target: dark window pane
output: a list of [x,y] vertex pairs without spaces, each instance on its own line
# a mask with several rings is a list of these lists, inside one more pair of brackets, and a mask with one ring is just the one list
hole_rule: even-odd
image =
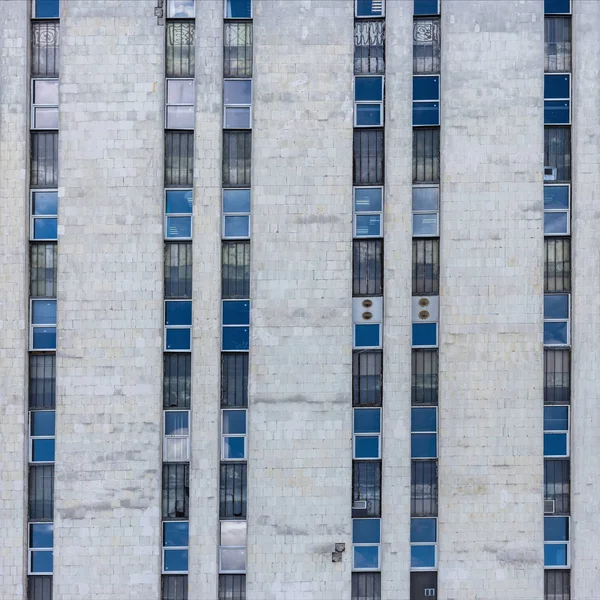
[[34,521],[53,520],[54,496],[54,469],[53,465],[30,465],[29,470],[28,495],[29,520]]
[[544,352],[544,404],[568,404],[570,401],[570,354],[569,350],[552,350],[546,349]]
[[437,461],[433,460],[426,460],[422,461],[412,461],[411,466],[411,517],[435,517],[438,513],[438,490]]
[[412,275],[412,291],[413,295],[435,295],[439,294],[439,239],[414,239],[413,244]]
[[54,188],[58,186],[58,132],[31,132],[31,159],[30,182],[32,188],[38,188],[45,187]]
[[568,515],[570,512],[570,466],[569,459],[544,459],[544,500],[554,500],[554,514]]
[[[353,518],[362,517],[381,517],[381,461],[353,461],[353,505],[352,514]],[[366,502],[366,507],[362,508],[361,502]]]
[[375,350],[373,351],[355,351],[353,354],[353,406],[362,406],[366,405],[381,406],[382,398],[382,389],[383,369],[382,352]]
[[545,590],[544,600],[571,600],[570,585],[570,571],[566,570],[545,570],[544,575],[544,586]]
[[189,408],[191,399],[191,354],[169,353],[164,353],[164,359],[163,382],[163,408]]
[[438,349],[420,349],[418,350],[412,350],[412,375],[411,398],[412,404],[421,405],[437,405],[438,401]]
[[252,70],[253,35],[251,22],[226,22],[224,28],[224,77],[252,77]]
[[224,187],[249,187],[251,184],[251,131],[223,131],[223,150],[222,183]]
[[414,0],[414,15],[433,15],[439,13],[439,0]]
[[250,241],[222,242],[222,299],[248,298],[250,294]]
[[437,591],[437,572],[433,571],[429,572],[411,572],[410,577],[410,600],[435,600],[438,598]]
[[169,519],[184,519],[189,517],[189,464],[180,464],[170,463],[163,465],[162,494],[162,516],[164,520]]
[[572,46],[571,37],[571,17],[545,17],[545,72],[571,72],[571,50]]
[[242,574],[219,574],[219,593],[218,600],[246,600],[246,575]]
[[194,42],[195,34],[195,26],[194,21],[168,21],[166,28],[166,77],[194,77],[195,63],[195,46]]
[[252,18],[252,0],[226,0],[226,18]]
[[164,260],[164,274],[165,298],[192,298],[192,243],[165,243]]
[[188,600],[188,575],[162,575],[162,593],[161,600]]
[[223,353],[222,358],[221,381],[221,407],[247,407],[248,403],[248,354],[244,353]]
[[431,19],[415,19],[413,26],[413,74],[429,74],[440,73],[440,58],[441,54],[440,45],[440,18],[435,18]]
[[385,71],[385,55],[384,51],[385,29],[385,22],[380,20],[375,21],[361,20],[355,22],[354,69],[354,74],[383,74]]
[[55,298],[56,296],[57,266],[56,262],[57,254],[57,247],[56,243],[32,243],[30,246],[30,297]]
[[384,138],[383,129],[367,130],[369,129],[354,130],[354,142],[353,149],[354,159],[353,163],[354,167],[354,185],[382,185],[384,182]]
[[570,238],[545,238],[545,265],[544,292],[567,292],[571,291],[571,243]]
[[352,573],[352,600],[381,600],[381,573]]
[[54,354],[30,354],[29,365],[29,405],[30,409],[55,409],[56,357]]
[[222,463],[220,469],[220,518],[225,519],[246,518],[247,475],[247,467],[246,463]]
[[59,73],[59,56],[60,44],[59,21],[34,21],[32,24],[32,43],[31,50],[32,70],[31,77],[58,77]]
[[28,592],[28,600],[52,600],[52,575],[41,575],[35,576],[33,575],[28,577],[28,582],[27,586]]
[[571,11],[571,0],[544,0],[544,12],[547,14],[569,14]]
[[194,153],[193,132],[171,131],[165,131],[165,186],[184,187],[191,187],[193,184],[193,165]]
[[383,291],[383,240],[378,239],[376,240],[354,240],[353,245],[353,296],[365,296],[382,295]]
[[413,166],[413,183],[439,183],[440,175],[440,133],[439,128],[420,128],[413,130],[413,152],[412,156]]
[[556,178],[552,181],[563,182],[569,182],[571,178],[571,132],[570,127],[545,127],[544,158],[544,166],[552,168],[556,170]]

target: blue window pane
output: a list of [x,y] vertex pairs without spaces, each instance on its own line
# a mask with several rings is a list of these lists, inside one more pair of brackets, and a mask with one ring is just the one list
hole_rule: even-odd
[[223,413],[223,433],[228,434],[246,434],[246,410],[225,410]]
[[179,350],[191,350],[191,329],[166,329],[166,349],[174,351]]
[[364,325],[355,325],[355,347],[380,347],[380,324]]
[[551,541],[569,541],[569,517],[544,517],[544,541],[548,542]]
[[435,546],[422,545],[424,546],[411,546],[411,568],[416,569],[420,568],[435,567]]
[[226,18],[251,18],[251,0],[226,0]]
[[544,186],[544,209],[568,209],[569,205],[569,190],[568,186]]
[[438,227],[438,218],[437,213],[429,214],[418,213],[413,215],[413,235],[424,235],[433,236],[437,235]]
[[428,434],[419,433],[411,435],[411,458],[435,458],[437,454],[436,443],[436,434],[434,433]]
[[34,219],[34,239],[39,240],[53,240],[57,239],[57,219],[53,218],[46,218],[42,219]]
[[433,432],[437,431],[437,410],[434,406],[429,408],[411,408],[411,432]]
[[55,439],[34,439],[32,442],[32,462],[54,462],[55,458]]
[[356,220],[356,236],[379,236],[381,233],[381,219],[380,215],[357,215]]
[[378,459],[380,455],[379,452],[379,436],[359,436],[355,438],[355,458],[360,459]]
[[567,456],[567,435],[563,433],[562,434],[556,433],[552,434],[546,433],[544,435],[544,456]]
[[188,570],[188,550],[183,549],[181,550],[164,550],[164,572],[184,572]]
[[439,203],[439,187],[414,187],[412,194],[412,211],[437,211]]
[[570,122],[569,107],[570,103],[567,101],[544,101],[544,124],[567,124]]
[[358,104],[356,107],[356,126],[377,126],[381,124],[381,104]]
[[570,0],[545,0],[544,6],[544,10],[546,14],[570,14]]
[[243,351],[249,349],[249,327],[224,327],[222,331],[222,349],[225,351]]
[[186,411],[165,411],[165,435],[187,435],[189,431],[189,413]]
[[249,216],[225,216],[224,223],[224,237],[249,237]]
[[383,4],[386,0],[357,0],[356,5],[356,11],[357,16],[382,16],[383,12]]
[[439,102],[422,102],[420,103],[413,103],[413,125],[417,126],[432,125],[439,125]]
[[30,539],[29,544],[31,548],[53,548],[53,523],[37,523],[30,525]]
[[376,212],[382,210],[382,192],[381,188],[356,188],[354,192],[354,206],[355,212]]
[[250,312],[250,301],[223,301],[223,325],[245,325],[249,324]]
[[31,554],[31,573],[53,573],[53,551],[32,551]]
[[249,189],[227,189],[223,191],[223,212],[228,213],[234,212],[241,213],[250,213],[250,202],[251,194]]
[[567,566],[567,544],[544,544],[544,566],[549,567],[556,566]]
[[436,519],[432,518],[412,518],[410,526],[410,543],[421,542],[436,542]]
[[168,190],[166,193],[166,214],[192,214],[193,200],[193,194],[192,190]]
[[564,99],[570,97],[570,79],[568,75],[544,75],[544,99]]
[[566,322],[546,322],[544,325],[544,345],[567,345],[568,339],[568,330]]
[[380,519],[353,519],[353,543],[380,543]]
[[367,409],[354,409],[354,433],[379,433],[381,425],[380,409],[376,408],[371,408]]
[[48,191],[44,192],[32,192],[32,213],[37,216],[42,215],[57,215],[58,195],[57,191]]
[[546,294],[544,297],[544,319],[566,319],[569,315],[569,299],[567,294]]
[[544,217],[544,234],[568,234],[568,212],[545,212]]
[[167,217],[167,238],[192,238],[192,224],[191,217]]
[[544,430],[549,431],[564,431],[568,430],[568,406],[544,406]]
[[439,13],[438,5],[438,0],[414,0],[414,15],[434,15]]
[[34,300],[32,303],[32,324],[56,324],[56,300]]
[[163,545],[166,547],[177,547],[188,546],[189,530],[189,523],[186,521],[175,521],[171,522],[167,522],[163,523]]
[[377,569],[379,566],[379,546],[354,546],[354,569]]
[[179,325],[184,325],[191,326],[192,320],[192,301],[167,301],[166,303],[165,324],[170,326]]
[[439,100],[439,77],[435,76],[427,76],[423,77],[413,77],[413,100]]
[[56,327],[37,327],[33,329],[33,349],[38,350],[51,350],[56,349]]
[[59,0],[35,0],[35,18],[59,18]]
[[433,347],[437,346],[437,323],[412,323],[412,346],[429,346]]
[[35,411],[31,413],[31,436],[55,436],[55,411]]
[[355,101],[382,101],[383,89],[381,77],[355,77]]
[[245,438],[241,437],[225,437],[224,442],[224,450],[226,459],[245,459]]

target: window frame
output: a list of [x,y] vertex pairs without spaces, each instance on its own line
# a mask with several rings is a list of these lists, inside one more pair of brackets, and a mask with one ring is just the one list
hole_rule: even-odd
[[[384,114],[385,88],[385,76],[381,74],[363,74],[353,76],[354,106],[354,128],[380,128],[384,126],[385,118]],[[356,100],[356,79],[381,79],[381,100]],[[357,107],[360,105],[378,105],[380,118],[378,124],[358,124],[358,112]],[[375,185],[373,186],[353,186],[356,187],[384,187]]]
[[[230,463],[231,462],[244,462],[248,460],[248,408],[228,408],[220,409],[221,415],[220,431],[221,437],[221,461]],[[246,433],[240,434],[224,433],[224,417],[226,412],[233,412],[231,411],[244,412],[245,432]],[[226,456],[226,450],[225,442],[227,438],[243,438],[243,444],[244,452],[243,457],[238,457],[230,458]]]
[[[192,90],[195,91],[195,78],[185,77],[165,77],[165,100],[164,123],[165,130],[184,131],[193,131],[195,127],[195,93],[193,95],[193,99],[191,104],[187,103],[173,103],[169,102],[169,85],[171,81],[180,82],[192,81]],[[192,106],[192,122],[191,126],[183,126],[171,127],[169,123],[169,107],[187,107]]]
[[[58,314],[57,309],[57,298],[30,298],[30,312],[29,316],[30,336],[30,351],[42,351],[46,352],[51,351],[56,351],[57,343],[56,344]],[[55,307],[56,318],[54,323],[41,323],[33,324],[33,307],[35,302],[53,302]],[[55,342],[54,347],[46,348],[39,348],[34,346],[34,331],[39,328],[54,329]]]
[[[30,226],[29,237],[30,241],[41,242],[54,242],[58,240],[58,231],[56,237],[54,238],[35,237],[35,225],[37,220],[55,220],[58,228],[58,188],[44,188],[36,189],[30,189]],[[50,192],[57,193],[57,210],[55,214],[51,215],[34,215],[34,195],[38,193],[47,193]]]
[[[382,323],[364,323],[353,323],[353,350],[363,350],[382,349],[383,346],[382,341]],[[378,340],[379,340],[377,345],[357,345],[357,327],[367,327],[371,328],[378,327]]]
[[[544,126],[568,126],[572,124],[572,105],[571,101],[572,91],[572,81],[570,72],[565,72],[561,73],[544,73]],[[568,97],[563,98],[561,97],[546,97],[545,84],[547,78],[557,78],[559,77],[564,77],[568,79],[568,86],[569,90]],[[545,115],[547,104],[551,102],[566,102],[568,105],[568,117],[567,121],[551,122],[553,121],[546,121]]]
[[[438,517],[429,516],[427,517],[415,517],[411,516],[411,526],[413,520],[431,520],[435,522],[435,541],[414,542],[410,539],[410,548],[411,552],[410,559],[410,572],[423,571],[428,571],[437,570],[438,564],[438,541],[439,537],[438,532]],[[413,566],[412,559],[412,551],[413,547],[433,547],[434,551],[434,560],[432,565],[429,565],[418,567]]]
[[[556,293],[552,292],[553,293],[545,293],[544,298],[547,296],[566,296],[568,299],[568,312],[567,317],[558,319],[546,318],[545,313],[543,316],[544,336],[544,340],[543,344],[544,348],[570,348],[570,335],[571,299],[571,292],[560,292]],[[557,343],[549,344],[545,343],[546,331],[546,323],[566,323],[566,343],[555,344]]]
[[415,0],[413,0],[413,16],[417,17],[438,16],[440,15],[440,0],[436,0],[437,4],[437,12],[433,13],[415,12],[414,7],[415,9]]
[[569,5],[568,12],[546,12],[546,2],[544,2],[544,16],[559,15],[572,15],[572,2],[573,1],[569,0]]
[[[416,79],[437,79],[437,98],[431,98],[415,100],[413,90],[412,108],[412,124],[413,128],[426,128],[439,127],[441,122],[441,76],[438,74],[418,74],[413,76],[413,88],[414,90],[414,83]],[[437,103],[437,121],[432,123],[415,123],[415,113],[416,105],[434,104]],[[439,199],[438,201],[438,207],[439,205]]]
[[[565,443],[565,454],[547,454],[543,451],[543,458],[553,459],[568,458],[570,457],[570,428],[571,422],[570,405],[562,404],[552,404],[550,405],[544,405],[544,418],[543,439],[544,447],[547,434],[548,435],[564,435],[566,440]],[[565,430],[561,429],[546,429],[546,418],[545,413],[546,409],[554,409],[557,408],[566,408],[567,427]]]
[[[190,447],[191,427],[190,410],[178,410],[164,409],[163,414],[163,463],[173,463],[190,462]],[[185,435],[180,434],[176,435],[166,433],[167,421],[167,413],[187,413],[187,434]],[[185,450],[185,457],[169,458],[169,447],[168,440],[179,440],[182,439],[186,439]]]
[[[251,130],[253,125],[253,113],[252,109],[253,103],[253,93],[254,89],[252,77],[243,77],[233,78],[229,77],[223,79],[223,112],[222,116],[223,120],[223,129],[244,130]],[[241,82],[244,81],[250,82],[250,104],[237,104],[225,103],[225,88],[226,82]],[[233,126],[227,125],[227,108],[248,108],[248,126],[244,127],[237,125]]]
[[[383,238],[384,232],[384,186],[372,185],[374,186],[353,186],[353,237],[361,239],[366,238]],[[356,191],[363,189],[378,189],[381,193],[381,211],[369,211],[371,210],[359,211],[356,210]],[[357,231],[357,217],[362,216],[376,216],[379,215],[379,233],[376,235],[360,235]]]
[[[164,352],[191,352],[192,348],[193,310],[192,299],[164,299]],[[167,307],[168,303],[188,303],[190,306],[191,316],[189,325],[167,325]],[[170,330],[189,330],[190,338],[189,347],[185,348],[172,349],[168,348],[168,337],[167,332]]]
[[[550,570],[570,568],[571,564],[570,545],[572,535],[571,526],[571,520],[570,515],[544,515],[544,526],[547,519],[567,519],[567,540],[546,540],[545,531],[544,534],[544,569],[552,569]],[[565,564],[559,565],[552,565],[546,564],[545,550],[547,546],[551,546],[553,545],[561,545],[565,546],[566,554],[566,559]]]
[[[352,572],[368,572],[379,571],[381,567],[381,517],[375,518],[353,518],[352,521]],[[354,537],[354,523],[357,521],[377,521],[379,529],[378,538],[379,536],[379,542],[355,542]],[[377,548],[377,565],[374,567],[356,567],[356,556],[355,549],[358,547],[373,547]]]
[[[28,537],[27,541],[28,555],[28,566],[27,564],[28,575],[52,575],[53,571],[32,571],[33,563],[33,554],[42,552],[45,553],[50,553],[52,556],[52,562],[54,557],[53,552],[54,548],[53,544],[54,540],[54,521],[30,521],[28,524]],[[50,526],[52,533],[52,546],[32,546],[32,527],[37,525]]]
[[[161,559],[161,574],[168,575],[185,574],[189,574],[189,519],[180,519],[178,520],[162,520],[162,541],[161,548],[162,546]],[[181,524],[183,523],[187,523],[188,529],[187,533],[188,537],[188,544],[185,546],[167,546],[165,543],[165,527],[174,524]],[[167,551],[183,551],[187,552],[188,564],[188,570],[176,571],[165,570],[165,559]]]
[[[382,411],[381,407],[353,407],[353,459],[363,461],[376,461],[381,460],[382,454]],[[378,411],[379,415],[379,427],[377,432],[355,432],[355,423],[357,411]],[[373,457],[357,456],[357,439],[362,437],[377,438],[377,456]]]
[[358,0],[354,0],[354,14],[355,18],[362,19],[373,19],[384,18],[385,16],[386,0],[381,0],[382,9],[380,14],[360,15],[358,11]]
[[[250,320],[251,302],[249,298],[244,299],[227,299],[221,300],[221,330],[222,328],[221,337],[221,352],[249,352],[250,340]],[[240,324],[224,324],[224,307],[225,303],[235,303],[248,302],[248,323]],[[224,330],[234,328],[244,329],[244,328],[248,329],[248,348],[244,349],[234,348],[236,349],[224,349]]]
[[196,15],[196,4],[195,0],[192,0],[193,10],[193,14],[185,16],[175,16],[171,14],[171,8],[176,0],[167,0],[167,10],[166,19],[194,19]]
[[[30,96],[31,100],[30,119],[31,130],[38,131],[58,131],[60,126],[59,119],[59,97],[56,104],[51,104],[35,103],[35,87],[37,82],[41,81],[45,82],[56,81],[58,88],[59,86],[59,78],[55,77],[50,77],[46,78],[40,77],[35,77],[31,79],[31,85]],[[36,108],[56,108],[56,117],[57,123],[56,127],[36,127]]]
[[[411,460],[433,460],[439,458],[439,437],[438,433],[439,429],[439,415],[438,406],[411,406],[411,421],[410,425],[411,445]],[[435,452],[434,456],[414,456],[413,454],[412,443],[415,435],[435,435]],[[435,430],[431,430],[423,431],[413,430],[413,411],[423,411],[426,410],[435,411],[435,422],[436,426]]]
[[54,16],[37,16],[37,10],[36,12],[37,4],[37,0],[31,0],[32,7],[31,12],[31,19],[41,20],[60,19],[60,0],[57,0],[58,8],[58,14]]
[[[193,188],[178,188],[166,187],[164,190],[164,240],[166,241],[183,240],[188,241],[193,239]],[[183,213],[167,212],[167,197],[170,192],[191,192],[192,203],[190,213]],[[169,218],[189,219],[190,227],[190,237],[182,236],[171,236],[168,234],[169,230]]]
[[[412,217],[411,222],[412,238],[430,238],[439,237],[440,233],[440,188],[439,184],[414,184],[412,187],[412,198],[411,209]],[[432,188],[437,190],[437,210],[414,210],[414,196],[415,188],[420,189],[425,189]],[[415,233],[415,215],[435,215],[436,221],[436,229],[435,233]]]
[[[40,460],[34,461],[34,457],[33,448],[35,440],[51,440],[54,444],[54,456],[56,451],[56,447],[55,443],[56,439],[56,415],[54,409],[47,409],[42,410],[29,410],[29,433],[28,437],[29,447],[29,465],[54,465],[56,460],[48,461],[44,461]],[[47,435],[33,435],[33,424],[34,414],[43,413],[41,412],[50,413],[54,413],[55,424],[54,435],[49,436]]]
[[[218,555],[219,565],[218,563],[219,570],[219,574],[245,574],[247,569],[247,519],[220,519],[219,524],[219,542]],[[222,544],[222,533],[223,523],[228,522],[245,523],[245,538],[246,544],[242,545],[226,545]],[[244,558],[245,566],[244,570],[230,569],[223,569],[222,553],[223,549],[233,549],[244,550],[245,554]]]
[[[411,332],[411,348],[416,349],[439,348],[439,321],[431,321],[433,322],[419,323],[412,323]],[[414,343],[415,335],[414,336],[415,327],[431,326],[435,326],[435,335],[436,339],[433,345],[424,344],[422,345],[418,345]]]
[[[222,231],[221,236],[223,240],[247,240],[251,238],[251,230],[252,222],[251,224],[252,201],[252,192],[250,187],[244,188],[223,188],[221,195],[221,227]],[[250,207],[248,212],[225,212],[225,196],[227,192],[234,191],[247,191],[249,192],[250,200]],[[226,235],[226,221],[228,217],[247,217],[248,223],[248,235],[244,236]]]
[[[570,216],[571,210],[571,183],[544,183],[544,189],[551,187],[563,187],[567,188],[568,199],[566,208],[556,209],[546,209],[544,205],[544,236],[547,237],[554,237],[569,236],[571,233],[571,220]],[[567,224],[565,232],[547,232],[545,220],[546,214],[561,214],[566,213]],[[544,203],[545,205],[545,197],[544,199]]]
[[253,19],[253,0],[247,0],[250,4],[250,16],[245,16],[241,17],[237,16],[228,16],[227,11],[228,5],[230,0],[224,0],[223,4],[224,8],[224,20],[249,20]]

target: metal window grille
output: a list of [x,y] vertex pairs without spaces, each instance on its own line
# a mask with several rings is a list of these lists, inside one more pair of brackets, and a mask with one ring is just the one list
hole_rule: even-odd
[[231,241],[222,243],[222,299],[248,298],[250,294],[250,241]]
[[413,405],[438,405],[438,349],[417,349],[412,351],[412,371],[411,400]]
[[168,21],[166,28],[166,77],[194,77],[195,65],[195,22],[189,21]]
[[27,593],[28,600],[52,600],[52,575],[40,575],[34,576],[32,575],[28,577]]
[[248,407],[248,353],[222,353],[221,378],[221,405],[224,408],[239,407]]
[[218,600],[246,600],[246,574],[219,574],[219,585]]
[[385,74],[385,22],[380,20],[373,21],[365,20],[355,21],[354,38],[354,73],[358,75],[361,74]]
[[32,243],[30,246],[30,297],[56,298],[57,269],[57,247],[56,243]]
[[545,20],[545,72],[571,72],[572,68],[571,63],[572,42],[571,25],[571,17],[547,16]]
[[570,404],[570,378],[571,373],[570,362],[570,351],[567,349],[563,350],[555,349],[544,349],[544,404]]
[[164,353],[163,366],[163,408],[190,408],[191,396],[191,355],[184,353]]
[[192,298],[192,243],[169,243],[165,244],[164,257],[164,276],[165,298]]
[[544,575],[544,600],[571,600],[570,585],[570,570],[545,570]]
[[353,463],[353,507],[355,502],[366,501],[366,509],[353,509],[353,516],[366,517],[381,517],[381,461],[359,461],[355,460]]
[[569,182],[571,179],[571,131],[570,127],[545,127],[544,152],[544,166],[556,168],[556,182]]
[[162,491],[162,512],[163,520],[172,519],[187,519],[189,516],[189,465],[178,463],[164,463],[163,468]]
[[353,245],[353,296],[365,296],[382,295],[383,291],[383,240],[379,239],[373,240],[354,240]]
[[251,131],[243,131],[229,130],[223,132],[223,152],[222,179],[223,187],[249,187],[251,184]]
[[32,21],[31,52],[32,70],[31,77],[59,77],[59,71],[60,32],[58,21]]
[[56,188],[58,185],[58,132],[54,131],[49,132],[39,131],[31,132],[31,157],[30,184],[32,188]]
[[253,32],[251,22],[226,22],[224,29],[224,65],[223,69],[225,78],[232,77],[252,77]]
[[353,354],[353,406],[381,406],[382,400],[383,367],[382,352],[377,350],[372,351],[355,351]]
[[439,183],[440,177],[440,132],[439,128],[413,128],[413,151],[412,155],[413,171],[413,183]]
[[413,26],[413,74],[436,74],[440,73],[441,59],[441,53],[440,18],[429,18],[427,19],[415,19]]
[[570,463],[568,458],[566,459],[544,459],[544,499],[554,500],[554,510],[555,514],[566,515],[570,515]]
[[220,518],[225,519],[246,518],[247,478],[247,463],[221,463],[220,472]]
[[192,187],[193,183],[193,166],[194,150],[193,131],[165,131],[165,186],[170,187]]
[[352,600],[381,600],[381,574],[376,572],[372,573],[366,572],[364,573],[352,573]]
[[55,354],[30,354],[29,361],[29,409],[55,409],[56,387],[56,358]]
[[570,238],[545,238],[545,259],[544,288],[544,292],[571,292],[571,242]]
[[412,249],[413,254],[412,265],[412,291],[413,295],[435,295],[439,294],[439,239],[414,239]]
[[438,513],[438,486],[437,461],[433,460],[411,461],[411,517],[435,517]]
[[162,593],[161,600],[188,600],[188,575],[162,575]]
[[354,185],[383,185],[384,181],[384,136],[383,129],[354,129],[353,154]]
[[29,468],[28,493],[28,512],[30,521],[53,521],[54,499],[54,465],[31,465]]

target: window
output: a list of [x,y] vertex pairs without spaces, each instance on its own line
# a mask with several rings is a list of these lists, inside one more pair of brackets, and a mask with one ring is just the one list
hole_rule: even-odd
[[43,19],[44,18],[50,19],[53,18],[59,18],[59,0],[33,0],[33,18]]
[[570,464],[568,459],[544,459],[544,500],[550,500],[553,504],[551,513],[567,515],[570,513]]
[[[170,187],[181,187],[188,188],[193,186],[193,167],[194,153],[193,132],[175,131],[165,131],[165,186]],[[183,199],[179,202],[183,205]]]
[[544,77],[544,121],[546,125],[555,124],[570,124],[570,74],[554,74],[550,75],[546,74]]
[[220,518],[225,519],[246,518],[247,490],[247,463],[222,463],[220,467]]
[[432,348],[438,346],[438,323],[412,323],[412,348]]
[[352,539],[353,547],[353,570],[378,570],[380,567],[380,519],[353,519],[353,535]]
[[189,446],[190,442],[189,433],[189,411],[180,411],[164,411],[164,433],[163,456],[163,461],[169,462],[189,461]]
[[410,575],[410,600],[437,599],[437,571],[413,571]]
[[218,600],[246,600],[246,576],[243,574],[219,574],[219,581]]
[[53,570],[53,523],[44,522],[46,523],[29,523],[29,574],[52,574]]
[[412,404],[429,405],[437,405],[438,399],[438,350],[412,350],[411,400]]
[[171,519],[187,519],[189,516],[189,464],[163,464],[162,479],[162,517],[164,520]]
[[383,188],[379,187],[358,187],[354,189],[354,237],[381,237],[383,234],[383,222],[382,218],[383,206]]
[[566,185],[544,185],[544,233],[546,236],[551,235],[568,235],[570,230],[569,216],[570,206],[570,186]]
[[352,517],[381,517],[381,461],[363,460],[353,460],[353,494]]
[[162,575],[162,580],[161,584],[162,590],[161,600],[188,600],[188,575]]
[[545,14],[571,14],[571,0],[544,0],[544,10]]
[[412,292],[413,296],[439,295],[439,239],[418,239],[413,241],[412,248]]
[[428,569],[435,568],[436,564],[437,521],[437,518],[411,518],[410,529],[411,557],[411,569]]
[[27,600],[52,600],[52,575],[32,575],[28,577],[27,588]]
[[195,69],[195,22],[189,21],[168,21],[166,25],[166,50],[165,55],[166,67],[165,72],[167,78],[174,77],[193,78]]
[[164,250],[164,288],[165,298],[192,298],[192,243],[166,243]]
[[545,72],[571,72],[571,56],[572,48],[571,19],[568,17],[545,17]]
[[55,409],[56,358],[56,354],[30,354],[29,359],[29,409]]
[[379,239],[373,240],[355,240],[353,243],[353,296],[380,296],[383,292],[383,240]]
[[54,243],[32,243],[30,246],[30,297],[52,298],[56,298],[57,272],[57,245]]
[[426,236],[439,236],[439,186],[414,186],[412,192],[412,228],[413,236],[417,237]]
[[570,400],[570,350],[544,349],[544,404],[568,404]]
[[413,79],[413,126],[424,126],[439,125],[440,121],[440,80],[439,76],[415,76]]
[[546,568],[559,567],[569,567],[569,542],[570,538],[569,531],[570,525],[568,516],[546,516],[544,519],[544,565]]
[[57,240],[57,220],[58,192],[55,190],[31,191],[31,214],[30,239],[39,241]]
[[414,15],[435,15],[439,14],[439,0],[414,0]]
[[58,77],[59,71],[58,67],[60,55],[60,42],[59,21],[34,22],[32,24],[31,53],[31,73],[32,77]]
[[220,572],[226,572],[243,573],[246,569],[246,521],[221,521],[219,557],[219,568]]
[[250,238],[250,233],[251,189],[223,189],[223,238],[229,239]]
[[246,460],[247,454],[247,411],[242,409],[226,409],[222,411],[222,460]]
[[411,407],[411,458],[416,459],[429,459],[437,457],[437,407]]
[[58,106],[59,100],[58,89],[59,83],[58,79],[32,79],[32,102],[31,129],[58,129],[59,125],[59,117]]
[[165,302],[165,351],[191,351],[192,302],[187,300],[169,300]]
[[440,18],[431,18],[429,19],[415,19],[413,25],[413,73],[416,75],[440,73],[441,57]]
[[380,348],[382,344],[381,333],[381,323],[365,324],[360,324],[354,324],[354,348]]
[[166,79],[166,93],[167,97],[166,108],[166,120],[165,127],[168,129],[194,129],[194,79]]
[[192,239],[192,233],[193,194],[192,190],[173,189],[165,191],[165,239]]
[[225,22],[224,29],[224,62],[223,75],[225,78],[234,77],[252,77],[253,34],[251,22]]
[[223,131],[223,150],[222,181],[223,187],[249,187],[251,184],[251,131]]
[[570,127],[545,127],[544,156],[545,174],[543,179],[547,182],[569,182],[571,178],[571,131]]
[[32,350],[56,350],[56,300],[31,300],[31,317],[30,342]]
[[232,79],[230,80],[224,80],[224,128],[243,129],[251,128],[252,81],[251,79]]
[[31,134],[31,159],[30,184],[32,188],[58,188],[58,132],[54,131],[50,132],[34,131]]
[[353,354],[353,406],[359,406],[370,405],[377,406],[381,406],[382,396],[382,379],[383,363],[381,351],[355,351]]
[[412,156],[413,166],[413,183],[439,183],[440,175],[440,133],[439,128],[419,128],[413,130],[413,152]]
[[223,242],[222,247],[222,267],[221,271],[222,281],[222,298],[226,299],[239,298],[247,298],[250,294],[250,243],[247,241],[238,241],[236,242]]
[[351,600],[381,600],[381,574],[373,572],[374,573],[365,572],[361,573],[352,573],[352,593]]
[[51,411],[30,411],[30,463],[53,463],[55,459],[55,413],[52,409]]
[[163,550],[162,573],[187,573],[188,569],[189,524],[187,521],[168,521],[163,523]]
[[221,407],[247,407],[248,403],[248,353],[223,353],[221,358],[222,362],[221,371]]
[[195,0],[168,0],[167,15],[168,18],[188,18],[193,19],[195,15]]
[[354,185],[358,186],[365,185],[383,185],[384,181],[384,135],[382,129],[369,130],[365,129],[354,130],[353,153],[354,158],[353,161]]
[[355,111],[355,119],[354,123],[356,127],[370,127],[383,125],[383,94],[384,90],[383,83],[383,77],[377,76],[363,76],[354,78]]
[[438,486],[437,461],[433,460],[413,460],[411,463],[411,517],[437,516],[438,506]]
[[570,587],[570,570],[556,570],[546,570],[544,573],[544,587],[545,591],[544,600],[571,600]]
[[569,294],[544,294],[544,346],[561,346],[569,344],[569,315],[570,311],[569,306]]
[[163,361],[163,408],[178,408],[182,409],[190,407],[191,393],[191,354],[177,354],[165,353]]
[[383,74],[385,71],[385,54],[384,50],[385,34],[385,22],[380,20],[372,21],[355,21],[354,34],[354,72],[356,75],[367,74]]
[[353,428],[354,440],[354,459],[381,459],[381,408],[354,408],[354,424]]
[[552,405],[550,406],[544,406],[544,457],[565,457],[569,456],[569,406]]
[[384,16],[385,4],[385,0],[355,0],[355,13],[356,17],[380,17]]
[[34,521],[53,521],[54,497],[54,469],[53,465],[30,465],[29,469],[28,490],[28,519]]
[[222,321],[223,325],[222,332],[222,351],[240,351],[249,349],[250,300],[225,300],[223,303]]
[[571,243],[570,238],[548,238],[544,239],[545,245],[544,278],[544,292],[567,292],[571,291]]
[[252,18],[252,0],[225,0],[225,18],[238,18],[242,19],[247,18],[249,19]]

